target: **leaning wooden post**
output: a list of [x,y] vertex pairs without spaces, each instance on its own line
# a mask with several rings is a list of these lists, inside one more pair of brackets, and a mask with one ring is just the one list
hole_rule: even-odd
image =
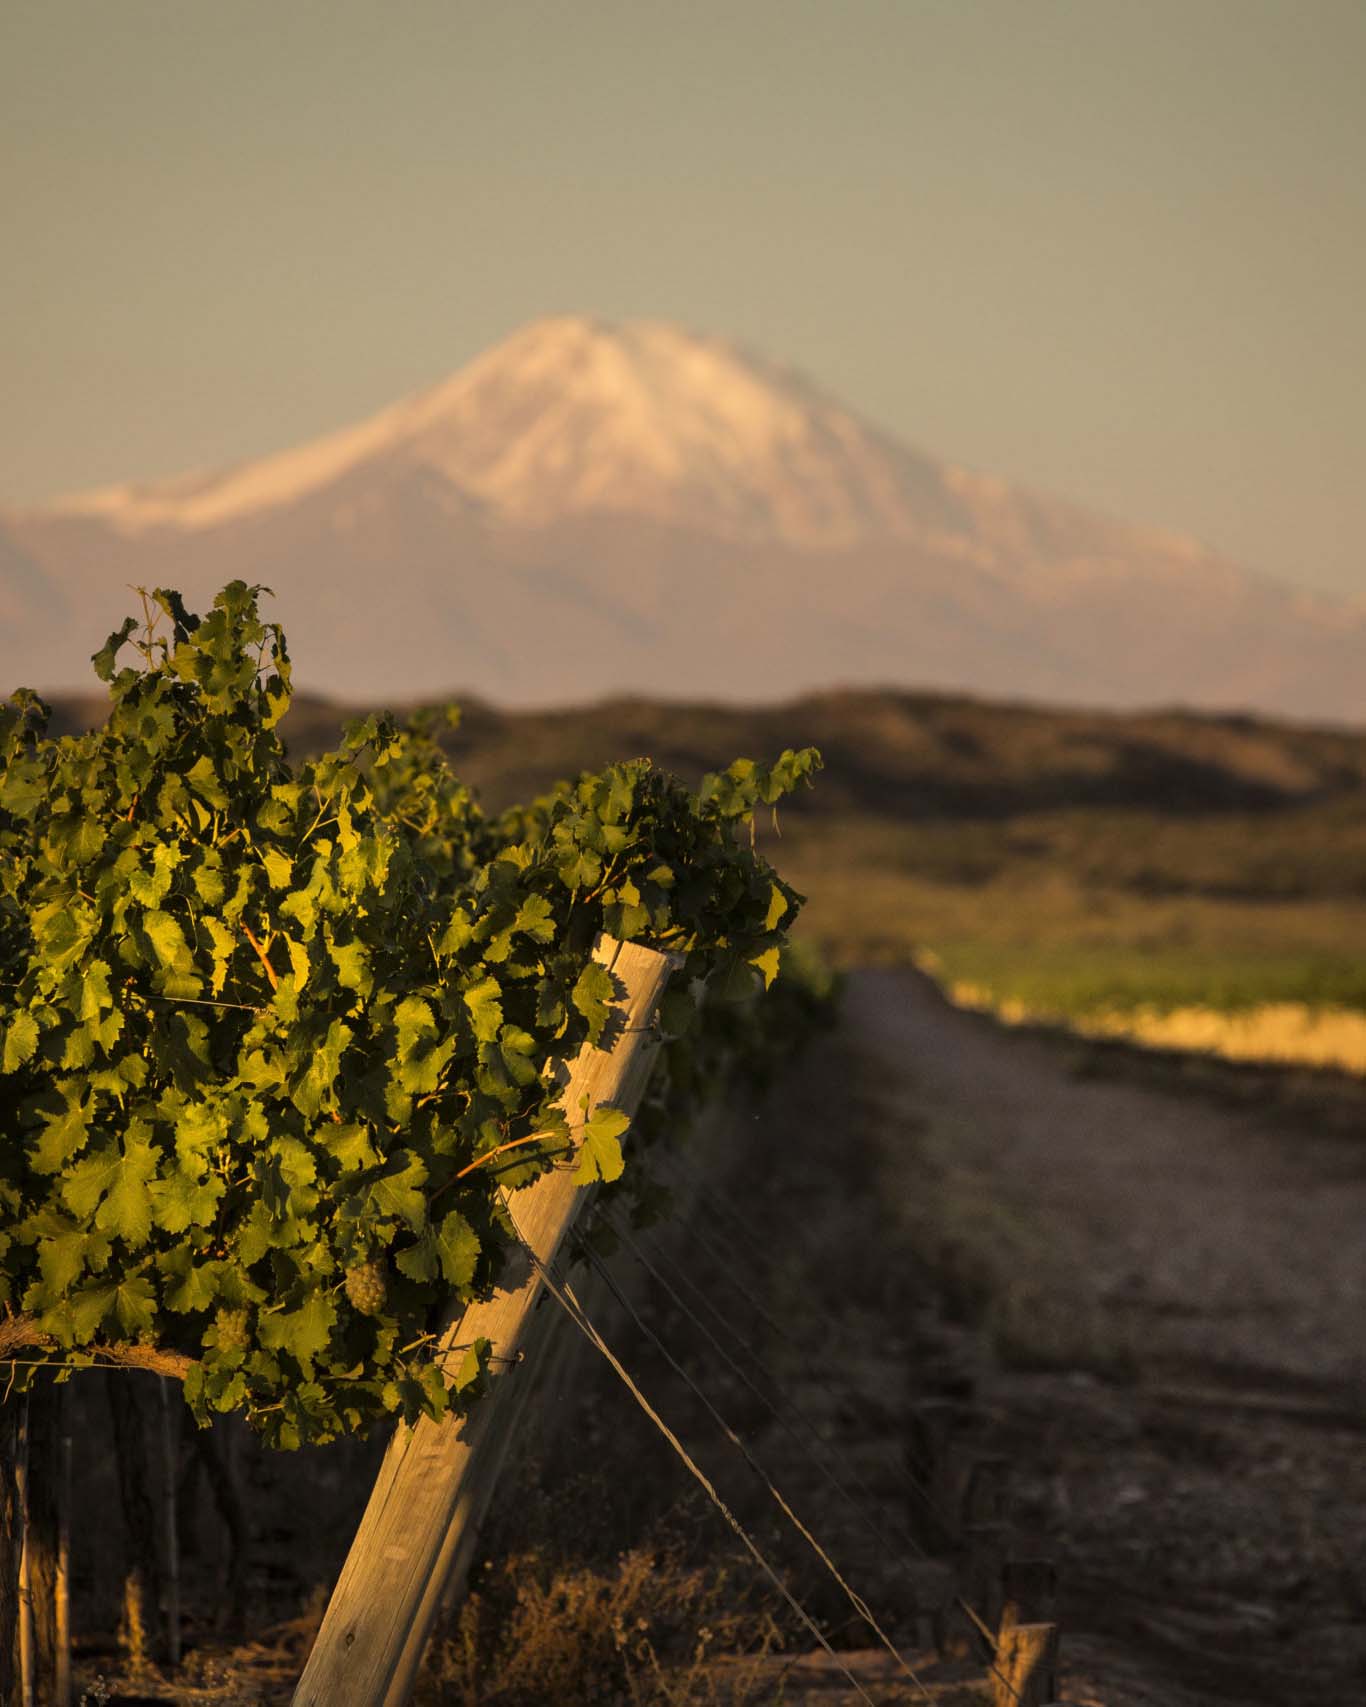
[[[494,1296],[468,1306],[446,1329],[439,1354],[453,1373],[465,1346],[478,1337],[490,1340],[500,1361],[487,1392],[465,1419],[421,1420],[412,1428],[400,1426],[391,1443],[293,1699],[293,1707],[368,1707],[406,1699],[441,1599],[445,1575],[469,1528],[477,1527],[491,1496],[501,1437],[519,1384],[512,1362],[522,1348],[541,1288],[540,1267],[553,1263],[585,1196],[568,1168],[553,1168],[513,1198],[518,1228],[536,1263],[520,1248],[509,1249]],[[568,1068],[562,1101],[572,1135],[582,1125],[585,1096],[589,1112],[606,1102],[633,1114],[645,1087],[655,1052],[654,1016],[676,958],[603,936],[593,955],[613,973],[619,999],[600,1048],[584,1048]]]

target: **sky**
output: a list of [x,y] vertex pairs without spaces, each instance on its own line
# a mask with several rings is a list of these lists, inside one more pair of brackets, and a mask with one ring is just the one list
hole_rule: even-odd
[[114,480],[159,477],[263,454],[352,421],[441,378],[529,319],[562,312],[663,319],[725,335],[802,370],[843,401],[924,451],[1133,520],[1189,532],[1250,566],[1312,588],[1366,595],[1366,12],[1361,0],[656,0],[443,0],[4,0],[0,29],[0,503],[22,504]]

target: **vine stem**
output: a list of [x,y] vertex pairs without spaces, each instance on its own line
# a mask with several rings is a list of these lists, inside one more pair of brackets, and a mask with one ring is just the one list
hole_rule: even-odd
[[246,922],[242,920],[242,929],[264,968],[273,990],[279,990],[279,977],[269,960],[263,947]]
[[429,1203],[433,1203],[450,1186],[467,1177],[501,1154],[530,1144],[557,1137],[555,1133],[542,1131],[505,1142],[486,1152],[462,1168],[433,1193]]
[[453,1175],[453,1181],[457,1181],[472,1173],[489,1161],[500,1154],[529,1144],[556,1137],[558,1135],[546,1130],[503,1143],[486,1152]]
[[[119,1341],[111,1345],[79,1348],[95,1362],[144,1370],[182,1381],[197,1362],[189,1355],[155,1346]],[[0,1320],[0,1362],[9,1361],[11,1352],[28,1348],[39,1349],[54,1346],[54,1340],[38,1328],[37,1317],[21,1314]]]

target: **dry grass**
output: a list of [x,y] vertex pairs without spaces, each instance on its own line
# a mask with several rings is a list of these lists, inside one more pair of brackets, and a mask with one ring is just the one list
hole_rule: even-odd
[[1125,1039],[1158,1049],[1200,1053],[1234,1061],[1294,1064],[1366,1075],[1366,1014],[1341,1007],[1316,1008],[1304,1003],[1266,1002],[1244,1011],[1225,1012],[1203,1005],[1186,1005],[1167,1011],[1148,1005],[1130,1009],[1106,1009],[1072,1016],[1030,1007],[1016,998],[998,999],[993,992],[979,985],[958,981],[947,986],[954,1003],[993,1015],[1010,1025],[1067,1023],[1084,1037]]
[[[747,1587],[735,1583],[725,1569],[698,1567],[641,1548],[623,1553],[613,1567],[596,1567],[540,1554],[512,1555],[487,1569],[480,1587],[464,1601],[451,1632],[433,1644],[416,1700],[423,1707],[727,1707],[746,1707],[757,1700],[779,1701],[764,1663],[779,1643],[778,1627],[767,1614],[750,1608]],[[711,1662],[723,1652],[729,1662],[720,1670]]]

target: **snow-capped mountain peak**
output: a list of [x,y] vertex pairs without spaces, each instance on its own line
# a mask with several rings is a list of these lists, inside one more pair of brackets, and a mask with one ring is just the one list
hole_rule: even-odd
[[54,506],[66,513],[96,514],[128,533],[163,527],[199,530],[297,501],[366,464],[423,466],[510,521],[529,525],[591,512],[625,513],[730,537],[820,549],[924,535],[927,526],[951,525],[952,497],[933,465],[897,446],[801,380],[714,338],[698,337],[668,323],[645,321],[613,325],[586,317],[562,317],[527,325],[434,388],[388,407],[366,422],[224,472],[198,473],[148,485],[121,485],[79,495]]

